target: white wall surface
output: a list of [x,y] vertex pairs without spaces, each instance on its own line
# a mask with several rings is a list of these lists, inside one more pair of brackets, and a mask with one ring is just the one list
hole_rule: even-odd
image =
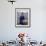
[[[17,36],[17,35],[19,32],[23,32],[27,33],[31,35],[31,37],[30,35],[31,39],[39,41],[44,40],[42,41],[46,40],[46,0],[16,0],[16,4],[15,2],[13,5],[9,2],[7,1],[9,0],[0,0],[0,41],[5,40],[15,40]],[[15,8],[31,8],[31,27],[29,28],[16,28],[15,25]]]

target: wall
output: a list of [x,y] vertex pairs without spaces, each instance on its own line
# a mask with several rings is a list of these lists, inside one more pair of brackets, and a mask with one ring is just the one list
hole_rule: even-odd
[[[13,4],[13,5],[9,2],[6,0],[0,0],[0,41],[5,40],[5,41],[8,40],[15,40],[17,36],[18,33],[20,32],[24,32],[30,34],[31,39],[39,41],[42,40],[44,40],[42,41],[46,40],[45,34],[46,36],[46,30],[45,32],[46,28],[46,20],[45,22],[46,18],[46,12],[45,14],[46,10],[46,5],[45,7],[46,4],[45,3],[46,1],[44,0],[17,0],[16,3]],[[15,25],[15,8],[31,8],[31,27],[29,28],[16,28]]]

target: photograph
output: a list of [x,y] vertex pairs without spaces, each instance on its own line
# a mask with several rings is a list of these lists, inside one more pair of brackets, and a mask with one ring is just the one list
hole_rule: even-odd
[[30,26],[31,20],[31,9],[29,8],[16,8],[15,11],[15,26],[18,27],[30,27],[31,25]]

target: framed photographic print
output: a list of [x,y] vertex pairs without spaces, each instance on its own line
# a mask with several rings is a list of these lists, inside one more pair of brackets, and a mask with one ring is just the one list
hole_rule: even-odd
[[31,9],[29,8],[15,8],[15,26],[18,27],[31,27]]

